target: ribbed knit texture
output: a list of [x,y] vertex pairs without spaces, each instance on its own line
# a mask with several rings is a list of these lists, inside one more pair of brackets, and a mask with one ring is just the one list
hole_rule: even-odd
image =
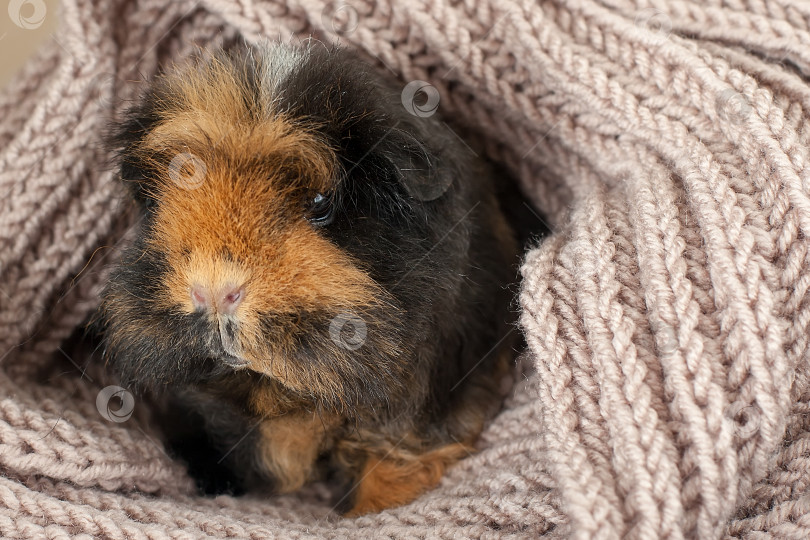
[[[0,537],[111,538],[280,537],[613,538],[810,538],[810,371],[808,361],[810,262],[810,3],[793,0],[557,0],[399,0],[334,2],[225,0],[179,1],[64,0],[57,42],[45,47],[0,97]],[[81,375],[87,354],[66,360],[59,346],[95,308],[105,269],[133,219],[100,143],[104,125],[134,98],[160,66],[237,36],[302,39],[311,36],[357,48],[403,81],[426,80],[439,90],[443,117],[513,175],[548,220],[554,234],[525,255],[520,296],[521,324],[530,345],[511,398],[479,440],[480,451],[451,469],[438,488],[405,507],[350,520],[332,514],[324,486],[270,499],[196,496],[184,469],[164,454],[141,402],[127,422],[110,423],[97,412],[96,395],[109,381],[99,366]]]

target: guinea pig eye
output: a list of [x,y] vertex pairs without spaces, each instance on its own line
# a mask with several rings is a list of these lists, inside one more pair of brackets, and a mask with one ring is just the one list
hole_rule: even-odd
[[323,226],[330,224],[333,220],[334,208],[332,197],[326,194],[321,193],[317,193],[309,198],[307,206],[306,215],[308,221],[314,225]]
[[143,203],[145,208],[152,210],[156,208],[157,206],[157,202],[154,198],[150,197],[146,197]]

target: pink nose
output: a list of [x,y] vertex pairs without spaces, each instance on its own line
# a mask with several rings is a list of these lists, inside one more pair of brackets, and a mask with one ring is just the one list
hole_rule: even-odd
[[212,289],[201,285],[192,285],[190,294],[192,302],[196,309],[200,310],[204,310],[221,314],[233,314],[244,298],[245,292],[243,287],[231,285],[227,285]]

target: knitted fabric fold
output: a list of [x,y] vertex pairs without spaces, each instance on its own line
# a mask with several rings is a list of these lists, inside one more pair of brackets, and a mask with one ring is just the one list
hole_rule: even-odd
[[[59,33],[0,94],[0,536],[105,538],[279,537],[630,538],[810,537],[810,371],[808,364],[810,254],[810,4],[788,0],[730,1],[518,0],[179,1],[63,0]],[[132,417],[108,419],[97,396],[115,380],[83,350],[64,345],[95,309],[108,266],[131,231],[134,215],[103,146],[103,132],[161,68],[207,48],[243,38],[249,41],[315,39],[356,49],[401,82],[424,80],[438,89],[441,113],[451,128],[517,182],[553,231],[525,253],[521,269],[520,324],[528,345],[504,408],[484,430],[476,453],[450,469],[438,487],[407,506],[348,520],[331,511],[327,487],[318,484],[293,495],[203,498],[196,493],[184,467],[166,456],[146,404],[136,400]]]

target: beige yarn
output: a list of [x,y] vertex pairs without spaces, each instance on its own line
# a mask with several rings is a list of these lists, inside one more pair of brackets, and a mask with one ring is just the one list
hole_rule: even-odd
[[[810,4],[796,0],[539,0],[267,1],[63,0],[58,44],[47,46],[0,96],[0,533],[0,537],[169,538],[225,537],[572,538],[810,538],[810,371],[808,364],[810,261]],[[93,310],[113,248],[132,221],[100,144],[106,118],[121,111],[162,64],[240,35],[249,40],[314,36],[359,48],[405,81],[428,80],[441,94],[441,111],[457,131],[464,131],[516,177],[553,226],[554,234],[526,255],[522,270],[521,321],[530,349],[512,396],[481,438],[479,453],[454,466],[438,488],[405,507],[352,520],[331,513],[324,486],[276,498],[199,498],[181,466],[168,459],[150,429],[146,405],[136,403],[134,417],[116,424],[100,417],[95,396],[110,381],[99,366],[81,373],[90,355],[57,348]]]

